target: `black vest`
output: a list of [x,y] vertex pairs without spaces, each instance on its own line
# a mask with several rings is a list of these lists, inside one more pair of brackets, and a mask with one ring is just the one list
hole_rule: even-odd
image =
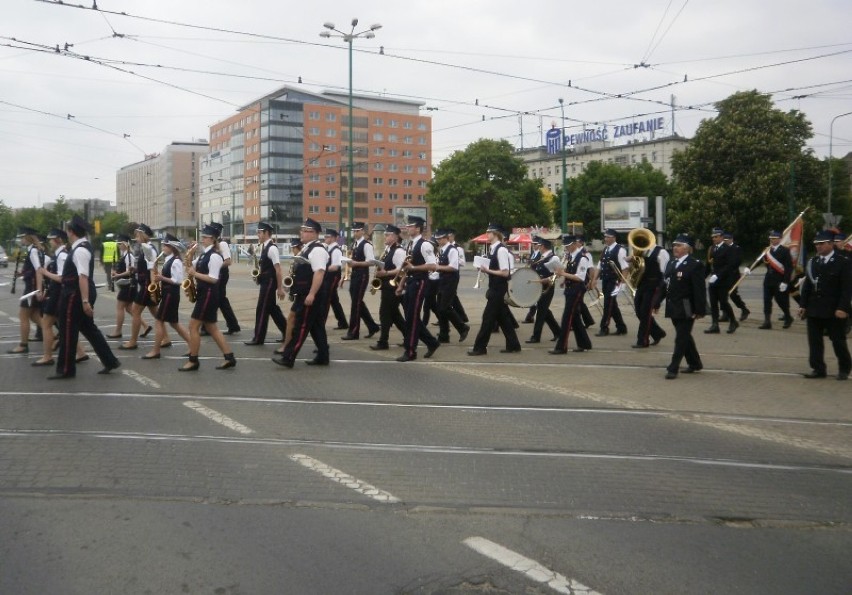
[[[489,275],[489,290],[496,290],[504,293],[508,291],[508,278],[494,275]],[[500,270],[498,257],[498,253],[502,248],[507,250],[501,241],[492,252],[490,256],[489,266],[489,270]]]
[[[412,246],[410,253],[412,266],[418,266],[426,264],[425,258],[422,253],[422,246],[425,241],[425,239],[421,236],[417,243]],[[424,271],[415,272],[407,274],[410,279],[420,281],[428,279],[428,272]]]
[[[331,266],[332,256],[335,251],[341,252],[342,256],[342,251],[339,245],[335,243],[328,251],[329,255],[329,266]],[[342,267],[335,271],[331,271],[326,270],[326,277],[335,277],[339,278],[342,274]]]
[[539,258],[530,266],[542,279],[551,277],[553,273],[550,270],[549,271],[545,265],[556,257],[555,253],[551,253],[546,257],[541,257],[539,252]]
[[[366,262],[365,245],[369,243],[366,239],[356,245],[352,252],[352,260],[356,262]],[[351,272],[351,276],[363,275],[369,273],[369,268],[361,267],[352,267]]]
[[[221,259],[221,255],[217,254],[214,249],[210,249],[202,254],[202,255],[197,261],[195,267],[196,272],[205,275],[209,275],[210,268],[209,265],[211,258],[215,255]],[[217,285],[196,278],[196,282],[197,296],[213,290]]]
[[611,263],[614,263],[616,268],[621,269],[618,256],[624,248],[615,242],[609,249],[609,254],[605,249],[602,254],[600,262],[600,277],[602,281],[607,282],[620,280]]
[[26,254],[21,271],[21,275],[25,282],[34,286],[35,276],[35,272],[36,270],[32,264],[30,256],[32,251],[37,251],[38,259],[41,265],[44,266],[44,253],[34,246],[28,246]]
[[[444,266],[448,266],[450,263],[449,252],[457,249],[452,244],[448,244],[440,249],[440,253],[437,260],[439,265]],[[459,270],[457,269],[452,271],[441,271],[439,274],[441,280],[457,280],[460,276]]]
[[89,285],[89,300],[90,304],[94,304],[96,293],[93,277],[94,267],[94,259],[91,247],[88,242],[84,240],[76,247],[71,250],[66,258],[62,273],[62,279],[63,295],[70,295],[79,290],[79,273],[73,261],[74,251],[81,249],[89,251],[90,255],[89,267],[87,272]]
[[259,261],[259,267],[260,271],[259,280],[269,280],[275,278],[276,276],[274,265],[268,255],[269,250],[272,245],[271,240],[263,245]]
[[[297,264],[294,269],[294,281],[290,293],[295,296],[305,296],[309,293],[313,280],[314,272],[310,262]],[[317,241],[315,241],[302,248],[299,256],[309,260],[310,253],[314,250],[321,250],[327,254],[327,249]]]
[[648,286],[655,287],[662,282],[662,272],[659,265],[658,256],[661,248],[658,244],[654,249],[644,255],[643,257],[645,265],[643,275],[638,286]]
[[150,282],[150,273],[148,269],[148,265],[145,257],[147,252],[146,248],[151,247],[151,243],[147,243],[139,245],[139,252],[136,258],[136,265],[135,267],[137,280],[144,290]]
[[[165,278],[172,279],[171,268],[176,256],[173,255],[165,261],[161,271],[161,276]],[[179,295],[180,286],[173,283],[161,283],[161,292],[170,292]]]

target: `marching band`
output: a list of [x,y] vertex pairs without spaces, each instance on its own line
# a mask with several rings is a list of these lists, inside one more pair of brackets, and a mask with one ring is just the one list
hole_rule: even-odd
[[[667,335],[654,318],[662,305],[675,330],[672,360],[665,370],[667,380],[704,368],[692,332],[695,321],[710,313],[712,323],[705,333],[720,333],[719,323],[727,321],[729,335],[740,327],[730,303],[741,280],[754,272],[747,267],[740,278],[741,254],[730,233],[714,227],[706,264],[694,258],[695,239],[682,233],[674,239],[671,256],[648,230],[636,229],[626,236],[629,249],[618,242],[618,232],[608,228],[603,234],[604,247],[597,267],[580,234],[562,235],[564,257],[556,256],[551,238],[534,237],[537,252],[527,267],[518,267],[505,243],[506,229],[494,222],[487,226],[487,256],[474,258],[478,286],[488,278],[481,324],[468,356],[485,356],[491,336],[498,329],[506,338],[502,354],[522,351],[510,305],[534,314],[534,328],[527,344],[541,343],[545,324],[556,343],[547,353],[564,355],[574,334],[574,353],[593,349],[583,314],[587,292],[602,314],[597,337],[626,335],[629,329],[618,304],[620,294],[633,303],[639,329],[633,347],[644,348],[659,344]],[[430,359],[442,343],[449,343],[451,326],[463,343],[471,329],[458,295],[460,269],[466,261],[450,229],[438,228],[430,240],[425,237],[426,220],[411,216],[404,230],[389,224],[384,229],[384,253],[377,259],[363,223],[354,225],[355,241],[344,259],[337,230],[327,229],[321,242],[322,226],[308,217],[300,229],[301,254],[293,259],[286,282],[272,224],[259,222],[255,280],[259,286],[254,333],[249,345],[263,345],[270,317],[287,340],[272,361],[291,369],[309,334],[317,353],[307,364],[326,367],[331,362],[325,324],[333,307],[337,329],[347,329],[342,339],[359,339],[360,323],[367,324],[368,337],[381,333],[371,350],[390,350],[390,331],[395,326],[402,336],[400,363],[416,360],[421,341]],[[77,340],[80,332],[90,341],[106,373],[120,366],[105,339],[121,339],[125,311],[133,315],[130,340],[118,349],[136,349],[143,325],[142,312],[150,309],[157,332],[152,348],[141,359],[161,359],[160,349],[169,346],[166,323],[188,344],[188,361],[179,371],[198,370],[202,328],[211,336],[225,359],[216,369],[235,368],[237,359],[215,322],[225,294],[221,285],[231,251],[222,252],[221,229],[209,224],[201,231],[201,246],[187,249],[178,238],[166,234],[159,257],[151,242],[153,231],[142,223],[136,229],[136,250],[127,236],[116,235],[121,255],[111,275],[118,289],[115,331],[105,338],[94,324],[93,250],[87,238],[89,223],[77,216],[62,229],[50,229],[47,255],[36,229],[20,228],[20,276],[25,286],[20,305],[21,335],[19,345],[7,353],[28,354],[30,323],[37,323],[45,340],[43,355],[32,366],[57,365],[52,379],[74,378],[77,363],[89,359]],[[799,301],[798,316],[806,321],[810,371],[802,376],[809,379],[828,377],[823,344],[827,335],[837,358],[837,380],[846,380],[852,367],[847,341],[852,297],[852,263],[849,238],[829,231],[820,231],[813,243],[817,254],[808,261],[797,285],[797,267],[783,240],[785,233],[768,232],[769,245],[754,264],[767,267],[762,284],[764,321],[757,329],[771,330],[773,302],[781,309],[784,330],[792,326],[791,294]],[[352,301],[348,327],[335,293],[343,276],[349,276]],[[432,276],[438,331],[436,338],[423,318]],[[367,288],[380,295],[379,322],[374,321],[364,301]],[[181,287],[193,304],[188,330],[180,324]],[[558,285],[566,299],[560,321],[550,309]],[[240,328],[228,307],[224,308],[229,334]],[[290,325],[280,307],[290,291]],[[744,321],[749,311],[743,302],[736,302]]]

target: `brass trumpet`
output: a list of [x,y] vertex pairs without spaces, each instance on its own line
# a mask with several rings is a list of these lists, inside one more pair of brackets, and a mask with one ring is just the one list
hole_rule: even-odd
[[[653,232],[645,228],[635,228],[630,231],[627,240],[634,253],[629,258],[630,262],[628,275],[624,282],[629,282],[628,286],[632,288],[637,287],[644,273],[644,256],[656,247],[656,242],[655,236]],[[635,290],[633,292],[635,296]]]
[[370,291],[371,295],[375,295],[376,292],[381,289],[382,285],[382,281],[379,277],[374,277],[371,281]]
[[400,283],[407,275],[403,268],[406,264],[410,264],[412,259],[411,255],[407,256],[402,265],[393,278],[389,282],[390,287],[397,287]]

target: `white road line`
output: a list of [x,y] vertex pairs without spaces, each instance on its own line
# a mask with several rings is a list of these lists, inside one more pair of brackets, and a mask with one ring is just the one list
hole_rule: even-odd
[[2,311],[0,311],[0,316],[8,316],[8,314],[6,312]]
[[20,323],[20,319],[18,317],[14,317],[10,316],[9,319],[12,322],[18,324]]
[[247,435],[255,432],[246,426],[226,416],[195,401],[186,401],[182,405],[194,410],[204,416],[241,434]]
[[534,581],[545,584],[557,592],[572,595],[579,594],[600,595],[598,592],[574,580],[553,571],[533,560],[491,541],[481,537],[470,537],[461,542],[475,551],[509,568],[525,575]]
[[161,388],[161,385],[155,381],[133,370],[127,369],[123,369],[122,374],[138,382],[144,386],[147,386],[158,389]]
[[391,494],[368,483],[362,481],[306,455],[300,454],[289,455],[290,459],[338,483],[380,502],[387,503],[398,503],[401,501]]

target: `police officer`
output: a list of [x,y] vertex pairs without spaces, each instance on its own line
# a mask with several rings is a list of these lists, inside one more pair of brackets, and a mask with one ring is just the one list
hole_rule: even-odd
[[616,270],[620,271],[623,277],[629,273],[626,250],[623,246],[617,243],[617,232],[613,229],[607,229],[604,233],[604,239],[605,247],[599,263],[599,272],[598,276],[601,280],[604,299],[600,328],[596,336],[605,336],[610,334],[609,325],[610,320],[615,321],[615,335],[622,335],[627,334],[627,328],[618,304],[618,297],[621,285],[621,278]]
[[459,272],[458,252],[451,244],[449,240],[449,232],[445,229],[437,229],[434,235],[439,245],[436,271],[439,276],[436,294],[436,315],[438,319],[439,327],[438,340],[443,343],[450,342],[449,327],[451,323],[459,334],[459,342],[463,342],[467,337],[471,328],[463,322],[460,315],[453,307],[457,292],[460,277]]
[[305,362],[309,365],[327,366],[330,362],[329,347],[324,322],[324,314],[327,309],[324,280],[329,259],[329,254],[325,246],[318,239],[322,227],[314,220],[308,217],[300,228],[300,238],[303,244],[300,255],[309,262],[296,265],[294,269],[294,282],[290,292],[295,296],[292,309],[295,313],[294,328],[290,339],[280,357],[272,357],[274,362],[286,368],[292,368],[296,358],[308,335],[312,337],[316,347],[316,358]]
[[337,324],[335,328],[339,330],[348,329],[349,327],[344,310],[340,302],[338,290],[340,284],[342,272],[342,266],[341,259],[343,255],[338,241],[339,237],[339,231],[328,227],[325,231],[325,245],[330,257],[328,269],[326,270],[325,281],[327,288],[329,305],[334,314]]
[[381,329],[374,320],[367,306],[364,302],[364,297],[370,281],[370,268],[375,257],[374,248],[371,242],[366,239],[367,227],[364,222],[354,222],[352,229],[355,239],[352,250],[350,266],[351,273],[349,291],[351,302],[349,325],[349,330],[341,339],[346,340],[355,340],[359,339],[361,320],[367,327],[368,333],[367,338],[371,337]]
[[114,234],[109,233],[102,245],[101,256],[102,263],[108,283],[109,291],[115,292],[114,280],[112,273],[112,269],[119,260],[120,256],[117,242],[114,238]]
[[531,268],[536,272],[543,287],[542,292],[535,306],[535,318],[532,336],[524,342],[529,344],[540,343],[543,326],[547,324],[554,338],[559,338],[560,328],[550,308],[555,292],[554,288],[556,284],[553,274],[547,267],[547,263],[557,258],[552,249],[552,241],[543,238],[537,237],[534,239],[540,248],[537,259],[531,262]]
[[807,320],[810,372],[802,375],[809,379],[824,378],[828,375],[824,358],[824,333],[828,334],[838,361],[837,380],[847,380],[852,369],[852,360],[845,336],[845,326],[852,310],[852,265],[849,260],[841,256],[836,251],[833,242],[833,234],[828,231],[819,231],[814,241],[817,254],[809,260],[801,290],[801,307],[798,315]]
[[426,296],[429,273],[436,269],[437,263],[433,245],[422,236],[425,226],[425,219],[409,215],[406,226],[409,238],[409,261],[403,264],[404,278],[396,291],[404,295],[403,300],[405,316],[405,352],[396,360],[402,363],[416,359],[418,342],[422,340],[427,347],[426,358],[432,357],[440,344],[423,323],[422,314]]
[[771,319],[773,298],[783,313],[783,328],[789,328],[793,322],[793,318],[790,313],[789,295],[788,291],[790,287],[793,271],[793,264],[789,249],[781,244],[782,233],[772,229],[769,233],[770,247],[766,250],[763,261],[766,266],[766,272],[763,283],[764,321],[758,328],[764,330],[772,328]]
[[250,341],[243,342],[247,345],[262,345],[265,341],[269,319],[271,318],[283,337],[286,335],[286,320],[276,300],[284,298],[283,278],[278,247],[271,239],[273,229],[272,225],[266,222],[259,222],[257,232],[261,251],[258,263],[260,272],[257,280],[260,286],[256,308],[256,316],[253,337]]
[[92,248],[85,236],[90,229],[89,222],[76,214],[67,227],[68,238],[72,242],[70,252],[65,261],[62,273],[62,291],[57,316],[59,324],[59,349],[56,365],[56,373],[48,378],[52,380],[73,378],[76,374],[77,350],[80,332],[89,341],[104,367],[97,374],[108,374],[121,365],[111,350],[105,338],[94,322],[93,308],[97,295],[93,279],[94,267],[94,257]]
[[556,271],[557,278],[563,277],[565,302],[558,339],[555,347],[547,353],[554,355],[566,353],[571,330],[575,331],[577,347],[573,351],[581,352],[591,349],[592,345],[585,326],[582,321],[581,308],[586,290],[586,285],[588,272],[592,266],[591,260],[585,252],[581,243],[575,235],[567,234],[562,239],[565,253],[569,255],[565,268]]
[[376,277],[381,279],[379,319],[380,319],[380,334],[376,344],[369,347],[373,350],[389,350],[389,334],[391,326],[395,326],[405,336],[405,319],[400,309],[401,305],[401,296],[396,293],[396,285],[400,279],[402,266],[406,258],[406,251],[401,246],[401,231],[399,227],[388,224],[384,230],[385,250],[382,256],[383,267],[376,272]]
[[733,334],[739,326],[730,304],[728,292],[738,278],[738,271],[735,252],[723,239],[724,230],[717,227],[712,230],[711,235],[712,246],[710,250],[710,274],[708,278],[709,288],[709,297],[712,321],[711,326],[703,332],[710,334],[719,334],[720,311],[725,314],[729,323],[727,334]]
[[[704,280],[704,266],[692,256],[693,239],[684,234],[676,236],[673,245],[674,258],[666,265],[665,282],[667,289],[665,317],[670,318],[675,329],[675,338],[673,354],[665,376],[666,379],[676,379],[679,372],[688,373],[695,373],[704,368],[692,334],[695,319],[702,318],[706,313],[706,292]],[[680,363],[685,357],[688,367],[680,369]]]

